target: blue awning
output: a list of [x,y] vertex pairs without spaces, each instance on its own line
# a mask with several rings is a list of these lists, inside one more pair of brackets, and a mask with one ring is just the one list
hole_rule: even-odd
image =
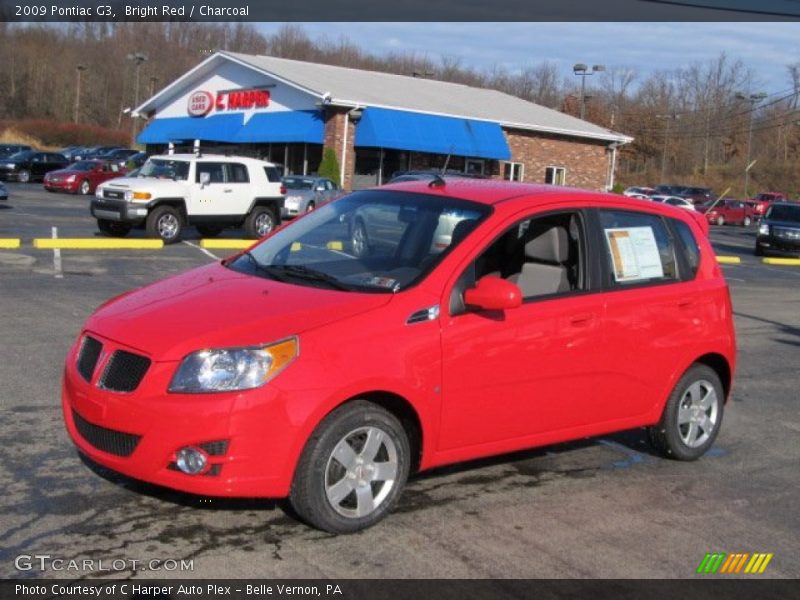
[[207,117],[190,117],[156,118],[137,136],[137,142],[143,144],[163,144],[174,142],[194,140],[235,143],[322,143],[324,136],[324,124],[318,111],[283,111],[270,113],[257,113],[243,124],[243,113],[224,114]]
[[364,147],[376,147],[501,160],[510,160],[511,153],[500,125],[496,123],[452,117],[439,116],[413,112],[378,108],[365,108],[356,130],[355,146]]
[[236,136],[236,141],[242,143],[272,142],[277,143],[301,142],[318,144],[322,144],[324,139],[324,122],[319,111],[281,111],[283,112],[259,113],[253,116],[239,131]]

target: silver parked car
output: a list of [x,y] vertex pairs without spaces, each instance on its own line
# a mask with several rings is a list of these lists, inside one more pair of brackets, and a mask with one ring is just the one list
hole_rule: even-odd
[[282,178],[282,182],[286,189],[286,195],[281,217],[293,217],[312,210],[344,194],[341,189],[334,181],[323,177],[311,176],[287,176]]

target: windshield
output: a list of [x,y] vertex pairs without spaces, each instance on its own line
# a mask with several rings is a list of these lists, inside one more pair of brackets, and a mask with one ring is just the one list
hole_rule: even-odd
[[17,152],[13,154],[9,157],[10,159],[19,160],[26,160],[30,158],[33,154],[33,152],[29,151],[20,151],[22,152]]
[[310,179],[294,178],[283,178],[283,183],[287,189],[298,190],[309,190],[313,189],[314,181]]
[[187,180],[189,172],[189,163],[185,161],[165,159],[149,159],[141,169],[138,176],[141,177],[150,177],[162,179]]
[[768,210],[766,214],[766,218],[779,221],[783,221],[800,222],[800,205],[796,206],[781,204],[773,204]]
[[94,169],[97,165],[97,163],[90,161],[79,161],[70,166],[68,170],[81,171],[90,171]]
[[434,268],[448,251],[466,237],[492,210],[489,206],[461,200],[404,192],[370,190],[351,194],[318,209],[279,231],[251,250],[228,264],[230,268],[246,273],[296,284],[368,292],[396,292],[411,286]]

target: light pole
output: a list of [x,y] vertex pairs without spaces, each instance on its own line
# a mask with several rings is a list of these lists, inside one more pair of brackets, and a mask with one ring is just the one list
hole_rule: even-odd
[[581,63],[573,65],[573,70],[574,74],[581,77],[581,87],[580,110],[580,118],[585,119],[585,83],[586,77],[598,72],[606,71],[604,64],[597,64],[590,67],[588,65]]
[[751,166],[751,149],[753,130],[753,119],[756,105],[767,97],[766,93],[762,92],[746,95],[738,91],[735,96],[738,100],[745,100],[749,102],[751,106],[750,110],[748,142],[747,147],[747,156],[745,166],[744,195],[745,199],[749,197],[748,193],[749,181],[749,173]]
[[669,114],[662,114],[656,115],[656,119],[667,119],[664,134],[664,141],[662,154],[661,177],[662,185],[665,181],[667,157],[667,148],[670,126],[670,122],[679,118],[680,115],[673,113]]
[[87,66],[83,64],[77,64],[76,67],[76,90],[74,110],[73,120],[76,125],[79,121],[80,107],[81,83],[81,76],[83,71],[87,69]]
[[[135,77],[134,98],[133,109],[138,108],[139,100],[140,69],[142,64],[148,60],[147,55],[137,52],[136,53],[128,54],[126,59],[133,61],[135,65]],[[135,143],[136,136],[137,122],[134,117],[132,120],[132,133],[133,143]],[[131,115],[133,118],[133,111]]]

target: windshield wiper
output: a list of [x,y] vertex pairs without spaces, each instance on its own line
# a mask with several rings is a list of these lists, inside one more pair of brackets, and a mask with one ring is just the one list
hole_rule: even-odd
[[261,272],[271,278],[279,281],[286,282],[287,278],[283,275],[273,271],[269,265],[265,265],[258,261],[251,251],[247,250],[242,253],[257,272]]
[[301,265],[262,265],[258,265],[266,272],[273,275],[278,275],[277,278],[285,281],[286,276],[309,281],[324,283],[335,289],[344,290],[352,290],[351,286],[345,284],[335,277],[326,273]]

